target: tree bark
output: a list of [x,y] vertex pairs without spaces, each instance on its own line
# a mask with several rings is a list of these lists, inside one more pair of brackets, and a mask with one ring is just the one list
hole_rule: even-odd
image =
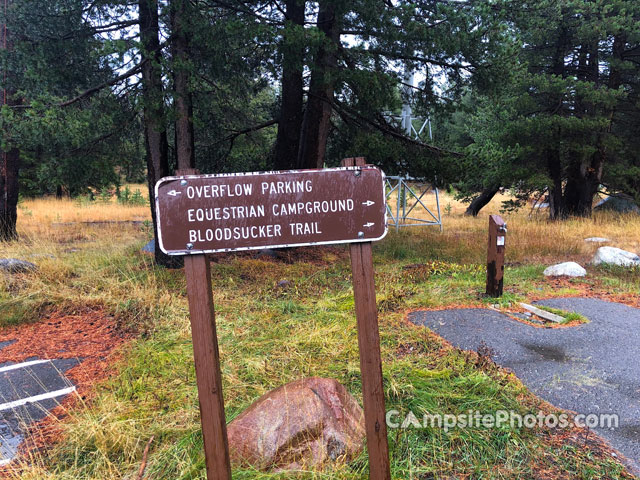
[[565,187],[564,200],[564,216],[569,216],[590,217],[592,213],[593,199],[598,190],[601,180],[603,165],[602,156],[600,152],[596,152],[592,155],[590,163],[576,161],[569,167],[567,182]]
[[169,175],[168,148],[164,96],[164,89],[162,81],[161,63],[162,57],[160,49],[159,33],[158,5],[157,0],[139,0],[139,20],[142,48],[141,55],[144,63],[142,70],[143,96],[143,112],[144,132],[148,187],[154,235],[154,256],[156,264],[171,268],[181,267],[182,263],[179,258],[167,255],[159,249],[158,237],[158,226],[155,207],[155,184],[161,178]]
[[178,169],[195,169],[195,159],[192,94],[190,88],[190,36],[188,22],[190,0],[171,0],[172,51],[174,82],[174,100],[176,112],[175,129],[175,145]]
[[[547,172],[551,180],[551,185],[548,186],[549,196],[549,211],[550,219],[555,220],[564,218],[565,214],[563,191],[563,168],[561,155],[559,149],[556,147],[549,149],[546,153],[546,164]],[[568,34],[564,23],[560,28],[551,69],[553,74],[563,78],[566,76],[565,65],[565,57],[567,48]],[[561,95],[551,99],[549,109],[555,109],[563,100]]]
[[[18,148],[10,146],[7,151],[0,151],[1,162],[0,169],[0,241],[11,241],[17,239],[17,206],[19,194],[19,179],[20,153]],[[7,73],[7,58],[3,66],[3,78],[2,105],[17,105],[22,102],[15,102],[15,90],[11,85],[11,75]],[[12,40],[7,24],[7,16],[8,8],[11,4],[11,0],[6,0],[4,6],[4,24],[2,30],[2,42],[0,48],[6,52],[11,50]]]
[[[603,142],[604,132],[598,132],[596,140],[597,150],[587,159],[578,157],[572,160],[568,169],[564,197],[565,216],[590,217],[592,213],[593,199],[598,191],[601,182],[606,154]],[[584,46],[584,53],[581,57],[581,71],[584,71],[584,80],[591,82],[597,87],[600,82],[599,60],[598,41]],[[578,99],[578,107],[587,117],[595,117],[598,113],[594,104],[586,100]],[[609,84],[610,89],[618,87]],[[613,114],[613,110],[607,113]]]
[[470,216],[476,217],[479,213],[481,209],[487,205],[494,197],[499,191],[499,187],[492,186],[483,190],[483,191],[472,200],[465,212],[465,215]]
[[326,146],[329,134],[334,92],[334,72],[337,65],[337,48],[340,36],[340,27],[335,6],[331,1],[324,0],[319,3],[319,11],[317,21],[318,28],[324,33],[325,37],[323,44],[318,50],[312,70],[307,102],[305,111],[297,165],[300,168],[322,168],[326,151]]
[[[296,165],[300,142],[300,129],[304,119],[303,106],[303,72],[305,47],[303,42],[293,43],[285,30],[283,53],[281,91],[281,105],[275,149],[275,160],[274,165],[277,170],[294,169]],[[304,27],[306,2],[302,0],[286,0],[285,4],[286,12],[286,21],[292,23],[288,27],[297,26]]]
[[563,200],[562,169],[560,154],[556,148],[547,153],[547,171],[553,183],[549,187],[549,215],[552,220],[558,220],[564,218],[565,212]]

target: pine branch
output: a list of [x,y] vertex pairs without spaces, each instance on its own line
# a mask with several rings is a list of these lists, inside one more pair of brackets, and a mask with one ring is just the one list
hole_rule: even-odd
[[393,138],[409,144],[424,148],[440,155],[449,155],[459,157],[464,157],[462,153],[457,152],[430,145],[418,140],[415,140],[399,132],[389,125],[384,121],[376,122],[368,118],[351,108],[338,102],[334,101],[333,105],[335,110],[340,111],[362,125],[363,123]]
[[[135,75],[140,72],[143,66],[148,60],[144,60],[122,74],[109,80],[88,89],[71,99],[54,105],[52,106],[61,107],[66,107],[78,102],[79,101],[96,93],[103,89],[114,85]],[[30,105],[15,105],[10,108],[19,109],[29,109],[33,107]]]
[[234,141],[237,137],[260,130],[279,123],[279,119],[273,119],[266,122],[256,125],[250,127],[242,130],[236,131],[220,140],[208,146],[213,146],[229,141]]
[[59,107],[65,107],[73,104],[105,88],[116,84],[139,73],[143,65],[149,60],[144,60],[124,73],[110,80],[86,90],[77,96],[67,101],[58,104]]

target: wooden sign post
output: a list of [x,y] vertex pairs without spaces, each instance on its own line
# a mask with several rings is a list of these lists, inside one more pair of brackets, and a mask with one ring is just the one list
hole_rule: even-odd
[[218,175],[198,175],[196,170],[181,170],[173,177],[162,178],[156,185],[155,196],[160,248],[168,255],[185,255],[185,272],[193,341],[195,367],[208,480],[231,480],[231,472],[210,269],[207,253],[322,244],[351,243],[351,258],[367,440],[371,480],[391,480],[385,414],[384,395],[371,242],[383,238],[387,232],[384,175],[379,169],[365,164],[364,158],[344,159],[342,169],[329,169]]
[[[184,259],[194,356],[205,457],[207,476],[208,480],[231,480],[231,473],[221,374],[209,260],[205,254],[187,255]],[[184,170],[175,172],[179,175],[197,174],[196,170]]]
[[500,215],[490,215],[489,220],[488,247],[487,268],[486,295],[493,297],[501,297],[503,293],[504,262],[506,237],[507,228],[506,224]]
[[[370,480],[390,480],[390,469],[383,382],[378,321],[371,242],[350,244],[350,252],[355,306],[357,323],[364,410],[370,473]],[[364,158],[344,159],[342,166],[357,166],[366,164]]]

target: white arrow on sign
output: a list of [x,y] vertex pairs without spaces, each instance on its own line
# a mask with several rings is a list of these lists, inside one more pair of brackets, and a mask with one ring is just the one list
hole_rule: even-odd
[[172,190],[168,192],[167,191],[167,195],[173,196],[174,197],[181,194],[183,192],[175,191],[177,190]]
[[369,201],[363,202],[361,203],[366,206],[370,206],[375,204],[375,202],[371,201],[367,200]]
[[364,225],[363,226],[367,228],[371,227],[375,225],[375,223],[370,222]]

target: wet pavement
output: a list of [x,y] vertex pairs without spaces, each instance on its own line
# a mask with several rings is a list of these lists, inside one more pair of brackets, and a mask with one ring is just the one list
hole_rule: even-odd
[[511,370],[539,397],[561,408],[584,414],[618,414],[619,428],[593,428],[629,459],[631,467],[638,473],[640,466],[640,310],[629,306],[590,298],[558,298],[535,303],[582,314],[589,319],[590,323],[568,328],[536,328],[517,321],[496,311],[484,309],[462,309],[438,311],[417,311],[409,314],[409,320],[418,325],[426,326],[459,348],[476,351],[486,345],[496,363]]

